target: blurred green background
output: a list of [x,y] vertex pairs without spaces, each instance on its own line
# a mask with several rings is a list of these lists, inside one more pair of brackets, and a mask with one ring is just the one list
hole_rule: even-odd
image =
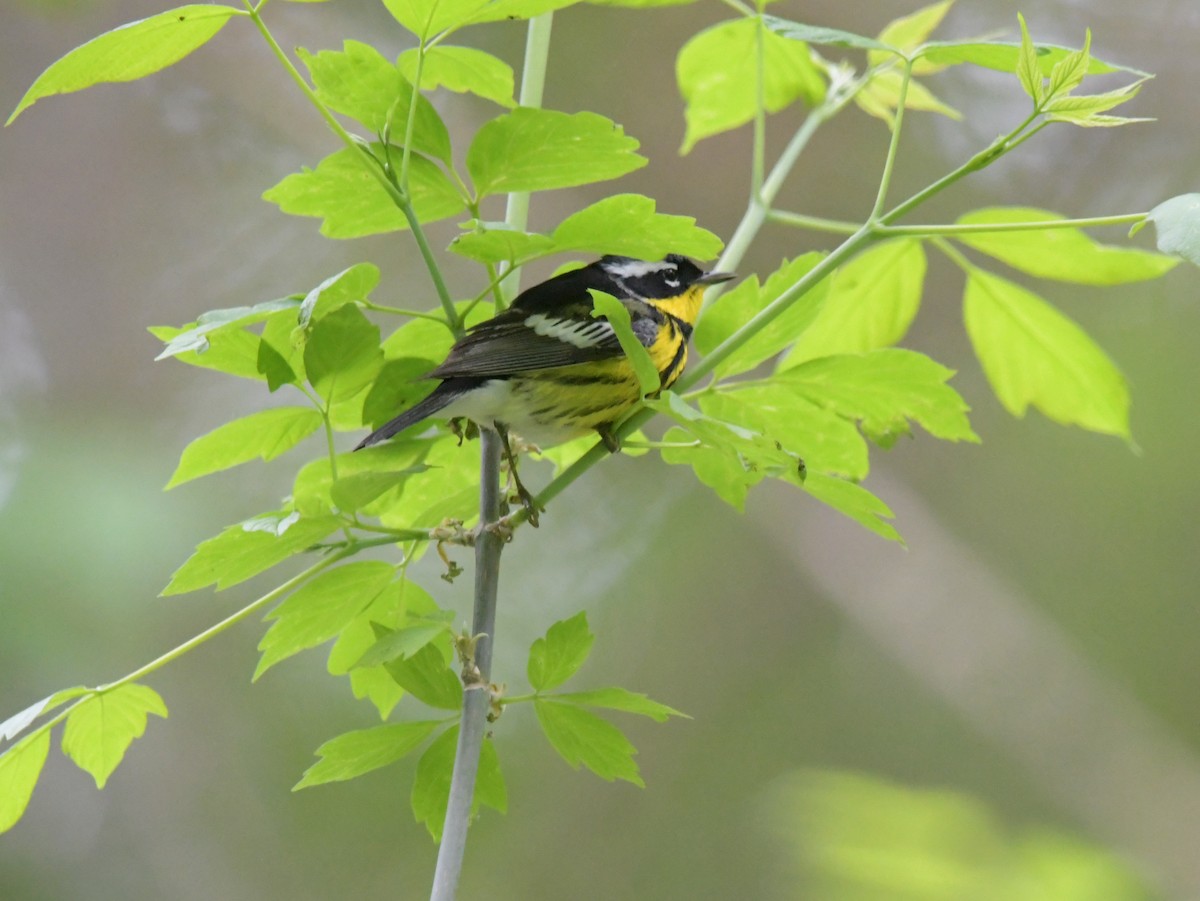
[[[513,710],[494,727],[511,797],[507,816],[487,812],[472,831],[461,896],[506,899],[1190,898],[1200,896],[1200,760],[1199,477],[1196,473],[1199,315],[1193,269],[1122,289],[1041,288],[1108,348],[1131,382],[1138,455],[1118,441],[1006,416],[989,392],[960,327],[958,273],[934,259],[925,306],[907,343],[955,368],[982,446],[946,446],[921,435],[876,458],[868,486],[893,506],[910,549],[886,543],[782,486],[756,490],[744,515],[725,507],[687,473],[651,457],[615,460],[591,473],[506,551],[495,676],[521,690],[527,645],[552,622],[585,607],[599,641],[579,687],[620,682],[688,712],[694,720],[627,725],[648,789],[608,784],[564,766],[538,735],[529,711]],[[336,146],[249,28],[235,21],[204,51],[150,80],[41,102],[0,136],[0,719],[60,687],[113,680],[246,602],[275,577],[216,594],[156,599],[173,568],[218,528],[275,506],[311,445],[267,467],[249,466],[162,494],[179,452],[192,437],[273,401],[253,384],[165,362],[144,328],[306,289],[351,263],[370,259],[385,270],[378,298],[399,305],[432,304],[431,290],[405,235],[335,244],[259,199],[262,190]],[[322,740],[375,721],[314,651],[278,667],[250,688],[260,625],[247,623],[153,677],[172,714],[152,723],[103,792],[55,750],[24,820],[0,841],[2,899],[419,898],[426,894],[436,848],[408,812],[411,760],[341,786],[289,792]],[[1056,0],[1024,8],[1038,39],[1077,45],[1090,25],[1097,56],[1158,73],[1127,113],[1162,121],[1113,131],[1055,128],[929,208],[929,222],[981,204],[1034,204],[1081,216],[1140,210],[1196,187],[1200,8],[1182,0]],[[715,138],[678,159],[684,124],[673,80],[673,55],[690,34],[725,16],[718,3],[638,13],[583,6],[556,17],[546,105],[608,114],[641,140],[652,164],[616,185],[537,196],[532,224],[545,227],[610,190],[643,191],[727,238],[745,206],[747,132]],[[898,196],[935,178],[1025,115],[1021,91],[997,74],[957,68],[931,82],[967,122],[912,115],[895,177]],[[7,1],[0,9],[0,108],[10,111],[38,73],[62,53],[104,30],[164,8],[155,0]],[[812,214],[854,219],[868,210],[887,135],[880,124],[852,111],[818,135],[784,203]],[[273,4],[270,17],[284,45],[326,49],[354,36],[396,56],[405,38],[375,2]],[[778,15],[870,34],[913,7],[906,3],[780,2]],[[959,36],[1015,29],[1016,1],[960,2],[939,33]],[[823,236],[769,229],[741,269],[766,274],[781,258],[829,244]],[[524,29],[506,23],[469,32],[468,40],[519,64]],[[439,104],[453,134],[466,134],[494,110],[459,96]],[[468,616],[468,578],[447,589],[429,567],[425,584]],[[780,147],[802,116],[796,108],[771,120],[771,144]],[[447,258],[452,289],[474,293],[479,275]],[[455,229],[438,225],[434,242],[444,247]]]

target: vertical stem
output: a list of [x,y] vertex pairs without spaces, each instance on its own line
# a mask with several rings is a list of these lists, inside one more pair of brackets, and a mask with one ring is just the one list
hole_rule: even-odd
[[499,483],[500,439],[497,433],[484,428],[481,432],[481,470],[480,529],[476,541],[475,594],[472,631],[476,637],[474,661],[480,677],[466,686],[463,698],[463,707],[446,815],[431,894],[431,901],[451,901],[455,898],[465,850],[479,760],[490,702],[490,678],[502,538],[483,526],[498,521],[501,497]]
[[757,25],[755,50],[756,56],[756,106],[753,124],[753,152],[751,182],[751,198],[760,198],[762,194],[765,166],[765,23],[763,16],[760,11],[756,18]]
[[896,113],[892,125],[892,132],[876,199],[870,218],[872,222],[877,221],[884,208],[897,155],[899,142],[902,130],[908,90],[911,77],[912,61],[906,59],[898,95]]
[[[476,638],[473,662],[478,671],[478,679],[466,687],[447,810],[430,901],[453,901],[462,867],[480,754],[490,705],[490,677],[494,643],[500,559],[504,539],[485,527],[499,519],[501,503],[500,474],[501,438],[496,432],[483,428],[481,435],[480,527],[476,542],[475,593],[472,632]],[[520,98],[520,104],[527,106],[541,106],[553,14],[547,13],[530,20]],[[529,194],[509,195],[506,221],[515,228],[524,229],[527,221]],[[507,290],[515,293],[515,280],[511,280]]]

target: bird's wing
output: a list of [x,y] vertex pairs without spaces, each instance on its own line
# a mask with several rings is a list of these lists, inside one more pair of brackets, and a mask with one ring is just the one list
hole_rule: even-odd
[[653,342],[662,315],[648,303],[628,296],[621,284],[615,283],[596,263],[554,277],[523,292],[508,310],[476,326],[452,348],[446,360],[430,373],[430,377],[502,377],[512,374],[614,358],[623,355],[618,339],[608,320],[592,317],[593,303],[588,288],[613,292],[619,290],[622,302],[630,311],[634,333],[647,347]]
[[590,296],[585,294],[586,304],[565,305],[553,312],[530,312],[515,307],[475,327],[452,348],[446,360],[429,374],[437,378],[483,376],[500,377],[533,370],[558,367],[621,356],[621,348],[611,325],[605,320],[591,318]]

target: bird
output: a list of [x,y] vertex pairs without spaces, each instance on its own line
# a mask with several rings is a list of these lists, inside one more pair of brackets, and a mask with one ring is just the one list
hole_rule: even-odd
[[555,276],[520,293],[506,310],[472,328],[452,346],[445,360],[423,378],[441,380],[429,395],[365,437],[354,450],[368,448],[434,415],[453,420],[464,418],[498,433],[518,495],[529,514],[530,525],[536,525],[538,507],[519,479],[509,437],[510,431],[534,447],[548,447],[595,431],[612,453],[620,448],[612,428],[642,399],[642,389],[634,367],[622,349],[614,327],[603,317],[594,316],[591,288],[614,296],[629,312],[633,334],[647,350],[660,378],[660,391],[669,388],[682,374],[688,358],[688,342],[701,308],[705,287],[735,278],[735,274],[704,270],[683,255],[671,254],[656,262],[612,255]]

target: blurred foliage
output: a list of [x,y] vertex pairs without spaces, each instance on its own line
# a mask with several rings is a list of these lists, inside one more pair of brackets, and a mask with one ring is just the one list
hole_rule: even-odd
[[774,897],[836,901],[1152,901],[1152,896],[1133,871],[1111,852],[1059,832],[1035,827],[1014,833],[1005,829],[984,803],[962,792],[910,788],[865,775],[814,769],[787,775],[767,790],[771,798],[765,803],[766,820],[795,869],[800,884],[780,889]]

